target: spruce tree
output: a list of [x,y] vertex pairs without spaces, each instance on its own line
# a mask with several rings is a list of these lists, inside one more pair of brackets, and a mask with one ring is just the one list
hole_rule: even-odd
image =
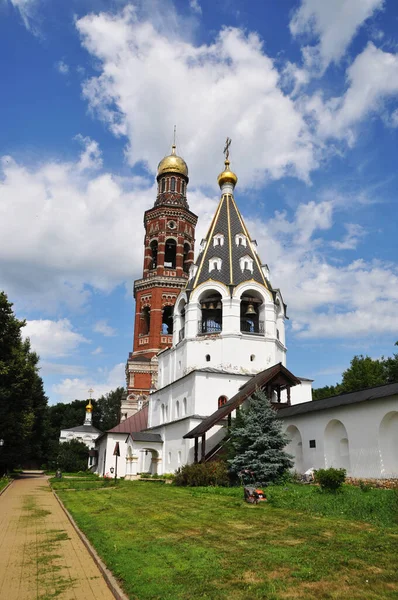
[[245,469],[253,472],[256,482],[266,484],[275,481],[293,465],[291,458],[284,450],[289,438],[282,433],[282,422],[278,419],[275,411],[271,406],[265,393],[258,389],[248,400],[248,407],[240,410],[231,428],[229,445],[232,458],[228,460],[231,472],[236,475]]

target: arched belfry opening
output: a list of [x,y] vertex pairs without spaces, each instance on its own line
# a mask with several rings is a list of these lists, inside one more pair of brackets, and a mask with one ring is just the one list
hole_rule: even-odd
[[184,243],[183,252],[183,271],[186,273],[190,272],[189,271],[190,263],[189,259],[190,247],[189,243]]
[[165,251],[164,266],[167,268],[171,268],[175,269],[176,267],[176,249],[177,247],[176,240],[172,238],[171,238],[167,240],[166,239],[165,247]]
[[162,315],[162,334],[166,334],[171,335],[173,332],[173,317],[174,307],[168,305],[163,308]]
[[142,309],[141,316],[141,335],[145,335],[149,334],[150,330],[150,307],[147,306]]
[[201,318],[199,322],[199,333],[218,333],[222,331],[222,298],[220,293],[215,291],[209,291],[200,299]]
[[247,292],[242,295],[240,307],[240,330],[242,333],[255,334],[264,334],[263,304],[263,300],[254,292]]
[[153,240],[150,245],[151,255],[151,260],[150,269],[155,269],[157,268],[158,260],[158,242],[157,240]]

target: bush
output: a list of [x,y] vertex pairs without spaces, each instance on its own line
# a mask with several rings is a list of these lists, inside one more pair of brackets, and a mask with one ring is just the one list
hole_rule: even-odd
[[372,488],[372,486],[368,483],[364,482],[363,480],[359,480],[359,485],[360,489],[364,492],[369,492]]
[[74,439],[74,440],[69,441],[59,444],[57,462],[60,469],[67,472],[82,472],[87,470],[88,464],[88,448],[82,441]]
[[221,461],[213,461],[215,462],[203,463],[197,463],[184,466],[176,472],[174,484],[178,486],[189,486],[193,487],[204,486],[229,486],[229,480],[227,465]]
[[330,468],[328,469],[320,469],[314,472],[315,481],[318,483],[323,491],[331,492],[335,492],[342,487],[346,477],[346,469],[341,469]]

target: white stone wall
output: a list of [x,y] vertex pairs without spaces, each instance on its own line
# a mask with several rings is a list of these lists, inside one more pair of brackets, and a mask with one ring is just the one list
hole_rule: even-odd
[[67,430],[61,430],[59,439],[60,443],[63,443],[74,439],[82,442],[86,444],[89,449],[93,449],[95,446],[95,441],[101,433],[85,433],[84,431],[80,432],[75,432]]
[[[344,467],[350,476],[361,478],[379,478],[398,477],[398,396],[373,400],[284,418],[284,429],[293,440],[286,449],[296,457],[296,470],[303,472],[311,468]],[[315,442],[315,448],[310,448],[310,441]]]
[[127,445],[126,443],[127,433],[108,433],[102,437],[96,447],[98,454],[98,458],[96,468],[94,472],[101,476],[108,476],[113,477],[115,473],[111,474],[111,467],[115,468],[116,464],[116,458],[113,454],[116,442],[119,442],[120,456],[117,460],[117,473],[118,477],[125,477],[126,473],[126,461]]

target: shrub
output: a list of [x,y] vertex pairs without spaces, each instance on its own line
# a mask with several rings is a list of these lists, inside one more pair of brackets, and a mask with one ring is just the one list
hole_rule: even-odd
[[143,479],[150,479],[152,476],[152,474],[147,472],[144,472],[140,474],[140,478]]
[[369,492],[372,488],[372,486],[368,483],[364,482],[363,480],[359,480],[359,485],[360,489],[364,492]]
[[184,466],[176,472],[174,484],[178,486],[190,486],[194,487],[203,486],[229,486],[229,480],[227,465],[221,461],[213,461],[215,462],[203,463],[197,463]]
[[334,492],[341,488],[345,480],[346,476],[346,469],[341,469],[330,468],[328,469],[320,469],[314,472],[315,480],[320,486],[323,491]]

